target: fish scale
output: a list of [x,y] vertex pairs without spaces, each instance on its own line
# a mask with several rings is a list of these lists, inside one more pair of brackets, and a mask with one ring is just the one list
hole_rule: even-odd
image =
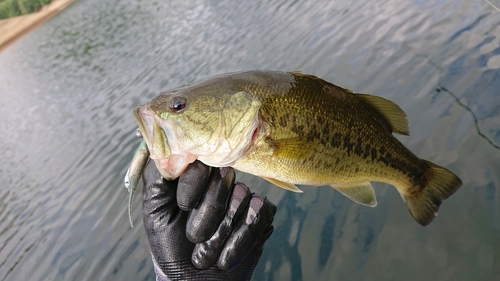
[[[362,161],[365,166],[373,165],[375,169],[380,167],[381,154],[379,150],[386,147],[382,146],[384,136],[374,131],[383,129],[377,124],[383,124],[387,127],[381,115],[356,100],[354,96],[346,90],[335,86],[325,87],[321,80],[307,77],[300,77],[296,82],[294,88],[285,95],[270,95],[268,91],[255,86],[243,89],[248,91],[251,96],[263,101],[265,109],[262,113],[263,120],[268,120],[273,130],[269,138],[275,140],[305,137],[307,141],[316,142],[322,152],[315,154],[304,163],[300,160],[294,161],[287,161],[285,166],[280,169],[280,173],[289,173],[290,167],[298,167],[307,164],[313,165],[311,169],[300,169],[291,171],[294,175],[288,175],[297,178],[296,183],[320,185],[325,185],[334,182],[347,182],[369,176],[373,180],[383,181],[387,180],[396,181],[397,174],[392,171],[388,173],[381,171],[374,175],[370,173],[364,176],[363,172],[370,169],[360,169],[355,173],[352,168]],[[407,152],[399,142],[395,142],[391,134],[392,142],[392,149],[402,155],[397,159],[403,159],[407,162],[419,162],[418,158]],[[330,161],[321,161],[325,159],[341,159],[344,164],[333,168]],[[311,173],[315,179],[298,182],[302,170],[304,178],[311,177]],[[295,122],[290,122],[290,111],[295,112]],[[251,161],[263,161],[265,157],[256,156]],[[330,95],[317,95],[324,92],[326,87],[330,91]],[[321,124],[309,121],[322,119]],[[304,104],[310,104],[315,106],[303,108]],[[300,112],[293,111],[294,108],[301,108]],[[355,114],[361,111],[369,114]],[[318,125],[325,129],[318,130]],[[335,99],[327,100],[330,96]],[[330,135],[329,131],[336,132]],[[422,173],[426,168],[421,168]],[[365,154],[364,150],[370,153]]]

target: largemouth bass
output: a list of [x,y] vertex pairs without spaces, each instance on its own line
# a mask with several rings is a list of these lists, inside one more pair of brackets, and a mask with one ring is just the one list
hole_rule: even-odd
[[410,135],[406,114],[397,105],[383,98],[371,95],[354,93],[311,75],[293,72],[262,71],[257,70],[217,76],[201,82],[161,93],[151,101],[135,109],[134,114],[150,154],[160,172],[167,179],[177,178],[189,164],[198,159],[205,164],[217,167],[230,166],[241,171],[261,177],[278,186],[296,192],[301,192],[295,184],[319,186],[329,185],[357,203],[373,207],[377,203],[371,180],[393,185],[399,192],[415,220],[422,225],[428,225],[434,218],[442,201],[455,192],[462,184],[461,180],[447,169],[417,157],[394,137],[392,133]]

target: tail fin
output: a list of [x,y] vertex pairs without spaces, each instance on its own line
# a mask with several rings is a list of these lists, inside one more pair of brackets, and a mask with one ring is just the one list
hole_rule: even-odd
[[420,189],[417,193],[411,194],[408,193],[404,195],[404,199],[411,214],[416,221],[421,225],[426,226],[437,216],[437,212],[442,201],[452,195],[462,184],[461,180],[455,175],[446,169],[428,161],[424,160],[429,167],[427,175],[427,184]]

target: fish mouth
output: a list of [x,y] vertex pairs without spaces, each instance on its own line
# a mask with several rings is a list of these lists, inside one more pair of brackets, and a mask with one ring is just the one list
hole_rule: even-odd
[[[177,178],[185,169],[188,165],[197,159],[196,155],[184,152],[180,150],[176,143],[176,138],[167,120],[164,120],[160,117],[147,105],[137,107],[133,112],[134,116],[139,126],[139,130],[143,136],[150,153],[149,157],[153,160],[158,170],[165,179],[170,180]],[[169,145],[169,137],[172,142],[173,146]]]
[[140,107],[136,107],[133,111],[133,114],[139,127],[139,130],[144,139],[149,139],[149,136],[147,131],[144,125],[144,123],[140,113],[142,106],[138,106]]
[[155,114],[148,108],[145,106],[138,106],[133,112],[135,118],[138,124],[139,129],[145,140],[147,145],[150,152],[150,158],[155,159],[165,159],[170,157],[171,155],[170,147],[168,143],[168,140],[163,129],[161,128],[160,123],[159,117]]

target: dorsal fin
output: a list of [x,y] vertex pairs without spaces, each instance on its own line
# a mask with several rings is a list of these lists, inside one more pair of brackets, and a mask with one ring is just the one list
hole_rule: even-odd
[[290,74],[301,77],[305,77],[310,79],[320,81],[322,83],[332,84],[314,75],[309,74],[305,74],[300,71],[292,71],[294,72],[290,72]]
[[378,96],[374,96],[366,94],[356,94],[356,96],[360,98],[373,107],[388,121],[391,127],[392,132],[403,135],[410,135],[409,128],[407,117],[403,110],[397,105],[391,101],[384,98]]
[[325,80],[314,75],[309,74],[305,74],[300,71],[293,71],[288,73],[290,73],[290,74],[301,77],[305,77],[310,79],[315,80],[322,83],[323,84],[325,84],[333,86],[339,89],[347,91],[347,92],[352,94],[355,92],[352,90],[340,87],[329,82]]

